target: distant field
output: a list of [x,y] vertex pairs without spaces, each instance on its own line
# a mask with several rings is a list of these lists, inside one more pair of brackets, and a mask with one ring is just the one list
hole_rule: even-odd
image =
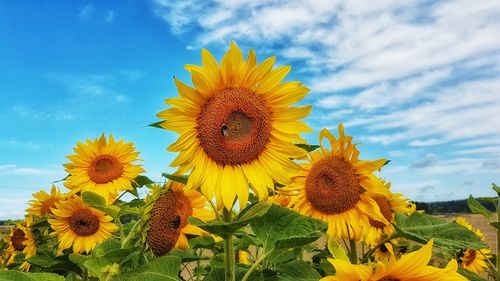
[[435,216],[440,217],[446,219],[453,220],[457,216],[461,216],[467,219],[472,226],[482,231],[485,236],[486,242],[490,247],[490,249],[496,249],[496,233],[493,227],[489,225],[489,223],[487,219],[480,215],[474,214],[444,214]]

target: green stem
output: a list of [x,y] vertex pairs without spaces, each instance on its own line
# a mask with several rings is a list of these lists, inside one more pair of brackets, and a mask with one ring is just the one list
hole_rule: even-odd
[[273,250],[270,251],[262,255],[254,262],[250,268],[245,274],[241,280],[242,281],[247,281],[251,274],[263,260],[269,256],[273,251]]
[[[224,250],[225,272],[225,281],[235,281],[235,252],[233,246],[233,235],[229,233],[224,239]],[[231,210],[227,210],[224,206],[223,211],[223,220],[229,223],[232,221],[232,217]]]
[[[122,243],[121,247],[122,249],[126,246],[128,242],[134,235],[135,230],[138,225],[140,224],[141,220],[142,219],[139,219],[132,228],[125,239],[121,241],[123,242]],[[123,229],[123,227],[120,228]]]
[[391,240],[400,237],[396,235],[392,235],[383,240],[374,247],[369,250],[363,257],[361,262],[364,263],[366,263],[371,255],[379,248],[383,246],[383,245]]
[[349,240],[350,244],[350,254],[351,252],[350,258],[351,264],[356,264],[358,263],[357,250],[356,245],[356,241],[353,239],[351,239]]

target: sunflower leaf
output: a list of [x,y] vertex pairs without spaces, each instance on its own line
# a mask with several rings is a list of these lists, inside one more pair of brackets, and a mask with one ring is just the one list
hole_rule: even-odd
[[297,146],[307,151],[307,152],[311,152],[319,148],[321,146],[317,145],[311,145],[307,144],[297,143],[298,144],[294,144]]
[[262,241],[264,249],[267,252],[271,250],[286,247],[299,247],[310,243],[318,239],[321,232],[326,229],[326,224],[319,220],[304,216],[289,209],[275,205],[272,205],[265,215],[257,219],[253,220],[250,224],[255,235]]
[[471,194],[467,200],[467,203],[471,212],[476,214],[480,214],[487,218],[487,219],[491,220],[493,214],[476,199],[475,199]]
[[146,185],[154,183],[153,181],[146,176],[140,175],[134,179],[134,180],[132,184],[133,187],[137,188],[142,187]]
[[465,277],[469,280],[474,281],[487,281],[487,280],[481,277],[475,273],[470,271],[463,268],[458,268],[458,270],[457,270],[459,274]]
[[0,281],[63,281],[66,279],[62,276],[54,273],[30,273],[12,270],[7,270],[5,271],[0,271]]
[[321,275],[313,268],[306,262],[296,260],[291,262],[281,265],[275,270],[279,273],[277,279],[279,281],[316,281],[321,279]]
[[159,121],[157,122],[156,122],[146,125],[146,127],[152,127],[164,129],[163,128],[161,125],[164,121]]
[[179,277],[178,277],[180,269],[182,263],[180,258],[176,256],[164,256],[153,260],[149,262],[141,268],[139,268],[137,273],[133,274],[127,273],[119,276],[114,280],[133,281],[139,280],[158,281],[180,281]]
[[500,187],[498,186],[494,183],[492,183],[492,188],[499,196],[500,194]]
[[451,253],[456,253],[465,248],[477,250],[488,247],[476,234],[465,227],[453,221],[448,221],[431,216],[415,212],[410,217],[399,213],[396,214],[396,222],[395,227],[398,235],[420,243],[425,244],[434,237],[436,246],[448,251]]
[[106,206],[106,202],[104,198],[98,194],[90,191],[84,191],[82,194],[82,199],[84,203],[92,207],[101,206],[105,207]]
[[162,173],[162,176],[173,181],[178,182],[183,184],[187,184],[188,178],[188,176],[186,175],[175,175],[167,173]]

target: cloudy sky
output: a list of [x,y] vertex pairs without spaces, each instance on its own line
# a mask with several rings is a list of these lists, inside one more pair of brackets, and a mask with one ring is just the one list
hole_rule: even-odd
[[[21,217],[31,194],[39,189],[49,189],[52,182],[65,176],[62,166],[77,141],[97,137],[103,132],[135,143],[142,156],[148,177],[159,180],[162,171],[173,171],[168,165],[175,155],[165,151],[165,147],[175,140],[176,134],[143,126],[156,121],[155,114],[164,108],[163,99],[176,95],[173,75],[189,83],[189,76],[182,66],[187,63],[199,64],[201,47],[207,47],[219,59],[231,41],[235,41],[245,52],[254,47],[260,61],[275,54],[279,65],[290,64],[294,68],[288,79],[303,81],[312,91],[301,104],[311,104],[315,107],[307,121],[317,132],[324,127],[335,129],[340,120],[360,144],[361,156],[366,159],[387,158],[392,160],[380,175],[393,182],[393,188],[416,200],[432,201],[464,198],[470,194],[481,196],[491,195],[490,182],[500,182],[500,1],[280,1],[118,1],[52,1],[48,2],[7,0],[0,2],[0,177],[0,219]],[[317,143],[317,137],[312,134],[305,136],[311,143]]]

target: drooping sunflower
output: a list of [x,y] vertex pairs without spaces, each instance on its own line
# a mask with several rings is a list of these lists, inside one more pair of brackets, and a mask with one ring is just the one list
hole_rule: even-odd
[[[352,136],[345,136],[343,125],[339,123],[339,139],[335,138],[328,130],[323,129],[319,135],[320,149],[309,154],[308,161],[301,165],[302,169],[293,175],[291,184],[280,189],[280,193],[292,196],[292,207],[302,214],[326,221],[329,225],[327,233],[331,237],[361,240],[363,227],[368,224],[368,218],[388,224],[387,220],[381,212],[377,202],[373,199],[373,195],[386,195],[388,191],[381,180],[372,173],[386,164],[387,160],[383,159],[371,161],[358,159],[359,152],[356,145],[352,143]],[[321,143],[326,136],[330,144],[330,150]]]
[[334,267],[336,272],[334,276],[328,276],[324,277],[319,281],[367,281],[371,276],[373,270],[370,265],[360,264],[353,265],[350,262],[338,259],[334,259],[328,258],[328,260]]
[[407,198],[404,195],[390,192],[390,181],[384,185],[387,189],[387,194],[374,194],[372,197],[377,204],[381,212],[389,223],[385,224],[385,223],[369,218],[369,224],[365,225],[364,234],[364,239],[368,245],[376,245],[381,239],[391,235],[394,231],[394,227],[391,223],[395,221],[395,216],[396,212],[405,213],[403,214],[409,215],[415,210],[416,206]]
[[[484,272],[488,267],[487,261],[493,256],[490,250],[486,248],[478,250],[464,249],[460,255],[460,266],[470,271],[480,274]],[[464,226],[475,233],[477,235],[484,241],[484,234],[478,229],[473,228],[471,224],[463,217],[458,217],[454,219],[457,223]]]
[[442,269],[428,265],[432,255],[433,238],[425,246],[414,252],[404,255],[398,260],[393,256],[389,259],[387,263],[378,263],[372,275],[368,280],[373,281],[380,280],[417,281],[465,281],[468,279],[457,273],[458,265],[455,259],[450,261],[446,267]]
[[7,266],[14,263],[14,259],[17,254],[23,252],[25,257],[25,260],[18,268],[24,271],[28,271],[31,265],[26,261],[29,258],[35,255],[37,250],[36,243],[34,236],[30,228],[33,223],[33,219],[32,216],[27,216],[23,222],[10,229],[10,234],[3,240],[8,246],[3,255],[2,256],[2,266]]
[[108,215],[101,211],[91,207],[85,204],[80,197],[74,195],[56,204],[56,208],[52,208],[53,218],[48,220],[53,230],[53,235],[57,235],[59,243],[59,251],[72,247],[74,253],[90,253],[96,246],[112,236],[119,228],[112,222],[112,218]]
[[64,199],[65,195],[62,194],[59,188],[56,188],[53,184],[51,189],[50,194],[43,190],[37,192],[33,194],[34,199],[29,201],[30,206],[26,211],[30,214],[34,216],[38,216],[40,217],[53,214],[50,208],[55,207],[55,203],[59,202],[59,201]]
[[64,165],[69,175],[63,184],[74,192],[91,191],[105,197],[108,203],[115,199],[119,191],[132,189],[132,182],[138,175],[144,172],[144,169],[139,165],[132,163],[137,160],[139,155],[132,142],[124,143],[124,139],[116,142],[111,134],[108,141],[103,133],[100,138],[93,141],[87,139],[85,143],[78,142],[76,147],[72,150],[77,154],[66,156],[72,162]]
[[172,107],[161,112],[157,116],[164,120],[162,127],[180,134],[178,140],[166,149],[173,152],[180,152],[177,158],[170,165],[174,167],[179,166],[177,174],[183,174],[191,170],[186,189],[190,190],[199,187],[204,195],[210,199],[215,195],[219,207],[225,206],[228,210],[233,206],[234,200],[238,198],[241,209],[247,202],[249,194],[248,182],[260,200],[266,200],[269,188],[275,187],[273,181],[283,184],[290,184],[289,173],[299,168],[290,159],[304,156],[306,152],[292,143],[306,143],[298,134],[311,131],[308,125],[298,120],[308,116],[312,106],[290,107],[303,98],[309,90],[298,82],[281,82],[291,69],[289,65],[272,69],[276,57],[271,57],[257,65],[255,53],[251,49],[245,62],[241,50],[232,42],[230,48],[219,65],[208,50],[202,49],[202,66],[186,65],[186,69],[190,72],[194,88],[175,80],[180,97],[167,99],[165,102]]
[[174,248],[187,249],[189,246],[187,235],[193,235],[200,236],[209,234],[200,228],[193,225],[188,222],[188,217],[191,216],[206,221],[214,220],[215,215],[206,198],[199,192],[195,190],[186,190],[182,184],[174,182],[170,182],[165,186],[153,185],[150,194],[145,200],[146,206],[150,206],[145,210],[146,215],[145,220],[147,223],[142,230],[145,236],[148,247],[152,250],[155,255],[160,256],[164,255]]

